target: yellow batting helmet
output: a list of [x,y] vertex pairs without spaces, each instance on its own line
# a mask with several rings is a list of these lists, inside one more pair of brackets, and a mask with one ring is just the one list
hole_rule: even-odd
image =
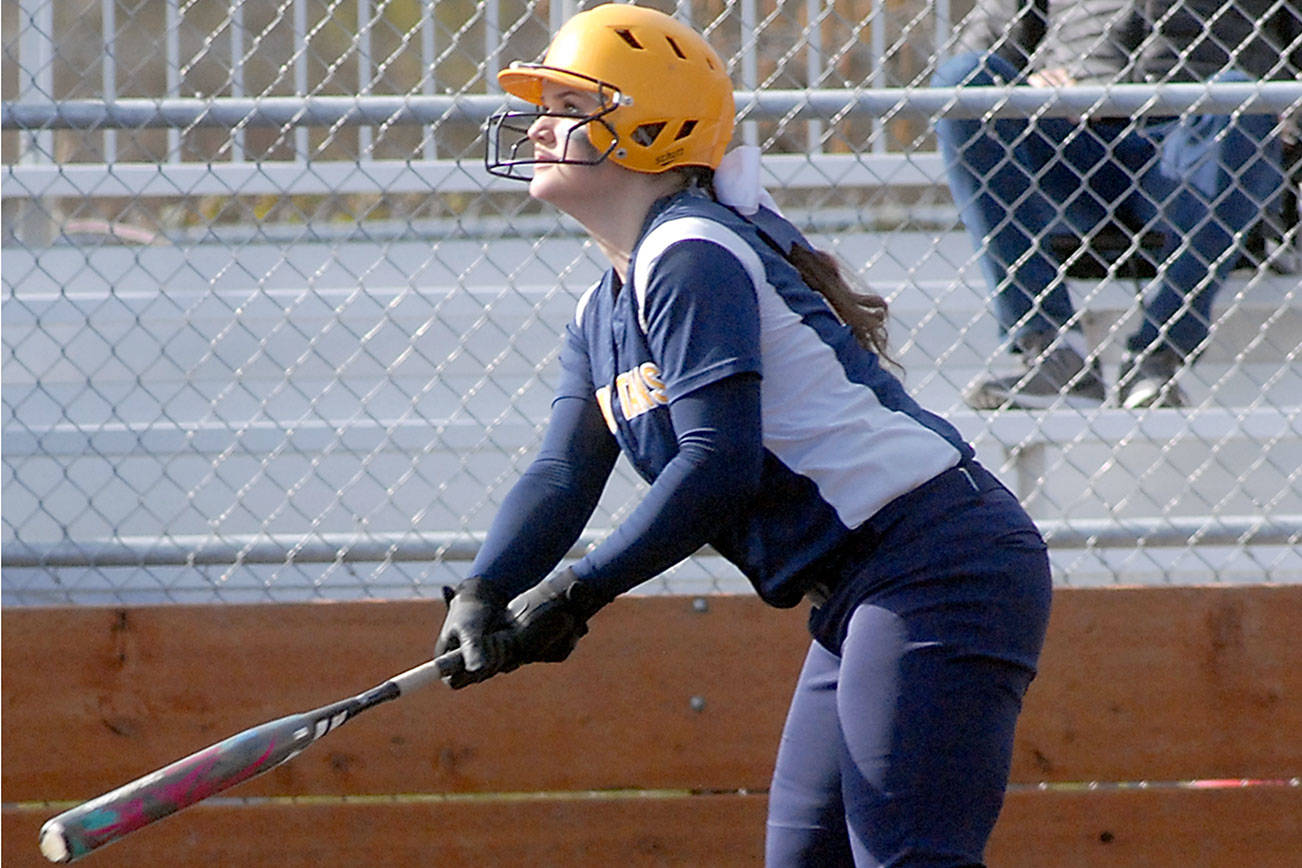
[[555,35],[541,64],[515,63],[498,73],[498,82],[510,94],[540,106],[544,81],[599,95],[604,107],[590,118],[602,121],[587,124],[588,136],[595,148],[619,165],[638,172],[658,173],[681,165],[717,168],[733,133],[735,110],[732,85],[723,62],[702,36],[687,25],[659,11],[634,5],[610,3],[576,14]]

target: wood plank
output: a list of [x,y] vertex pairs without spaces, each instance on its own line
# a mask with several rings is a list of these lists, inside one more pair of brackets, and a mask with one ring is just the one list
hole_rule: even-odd
[[[436,688],[368,713],[289,764],[236,790],[237,796],[580,790],[630,787],[764,790],[790,691],[807,644],[802,611],[776,612],[747,597],[709,597],[702,612],[687,597],[621,599],[595,619],[592,633],[564,666],[536,666],[458,693]],[[430,601],[367,603],[136,608],[7,609],[2,612],[4,801],[83,799],[111,788],[248,726],[357,692],[419,661],[430,649],[444,607]],[[1041,672],[1028,697],[1016,748],[1015,781],[1163,780],[1289,777],[1302,768],[1302,666],[1295,666],[1295,637],[1302,634],[1302,586],[1060,590]]]
[[[100,868],[148,868],[182,864],[303,866],[351,868],[358,865],[413,866],[476,864],[500,866],[684,866],[720,868],[761,864],[765,797],[759,793],[654,797],[493,799],[433,801],[361,800],[202,804],[107,847],[91,857]],[[1200,790],[1186,788],[1019,791],[1011,792],[987,853],[989,868],[1250,868],[1291,865],[1302,850],[1302,788],[1258,787]],[[44,866],[35,846],[37,832],[49,809],[6,807],[3,814],[3,864],[8,868]]]
[[1120,781],[1290,777],[1302,770],[1302,668],[1297,665],[1297,637],[1302,636],[1302,586],[1065,589],[1058,591],[1039,675],[1030,690],[1018,729],[1014,775],[1015,781]]
[[[747,598],[721,596],[699,611],[689,597],[618,600],[564,666],[537,666],[455,693],[438,686],[363,715],[289,764],[240,787],[240,796],[271,795],[610,789],[623,787],[721,789],[766,788],[787,701],[807,643],[799,613],[774,611]],[[342,698],[415,664],[430,650],[443,613],[442,603],[397,602],[300,605],[17,610],[3,612],[5,801],[86,799],[253,724]]]
[[987,851],[988,865],[994,868],[1231,868],[1297,865],[1302,848],[1302,788],[1295,786],[1257,786],[1210,789],[1170,787],[1116,790],[1022,790],[1009,794]]
[[[238,804],[201,804],[110,845],[86,859],[98,868],[144,868],[182,865],[275,866],[282,868],[385,866],[485,865],[506,868],[645,866],[756,866],[762,863],[765,798],[760,795],[727,795],[609,798],[545,798],[518,800]],[[3,815],[3,864],[8,868],[33,868],[46,864],[35,844],[44,813],[6,808]]]

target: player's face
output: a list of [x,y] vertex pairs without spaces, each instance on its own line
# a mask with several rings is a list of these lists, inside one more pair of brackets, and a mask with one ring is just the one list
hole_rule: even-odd
[[551,83],[544,83],[541,108],[549,114],[536,119],[529,128],[528,137],[533,143],[536,162],[529,188],[531,197],[548,202],[569,212],[584,199],[602,195],[601,177],[619,168],[605,159],[593,165],[575,165],[572,161],[595,162],[600,155],[589,139],[585,119],[600,111],[602,106],[597,95]]

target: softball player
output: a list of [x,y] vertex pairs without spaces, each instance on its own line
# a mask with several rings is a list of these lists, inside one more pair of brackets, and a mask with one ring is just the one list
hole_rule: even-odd
[[[784,730],[771,789],[766,850],[769,865],[977,865],[1001,805],[1021,698],[1033,675],[1048,615],[1051,583],[1044,542],[1014,497],[973,459],[973,450],[946,421],[920,408],[881,364],[883,304],[873,296],[856,296],[792,225],[761,201],[754,153],[723,156],[733,128],[732,88],[723,63],[699,34],[661,12],[613,3],[578,14],[558,32],[541,64],[515,64],[498,75],[503,88],[539,108],[490,120],[488,170],[529,180],[531,194],[577,218],[606,255],[612,267],[581,299],[563,340],[561,381],[540,453],[506,498],[467,580],[453,590],[435,651],[462,648],[467,669],[448,681],[457,688],[531,662],[564,660],[602,605],[709,544],[741,569],[765,601],[781,608],[811,600],[811,644]],[[646,497],[610,537],[568,568],[553,572],[588,520],[621,451],[650,484]]]

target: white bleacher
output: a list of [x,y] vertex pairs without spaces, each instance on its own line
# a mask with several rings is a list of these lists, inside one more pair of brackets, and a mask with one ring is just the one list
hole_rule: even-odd
[[[551,373],[534,374],[599,264],[595,251],[574,237],[544,241],[456,238],[422,241],[73,248],[6,251],[5,328],[24,363],[5,365],[5,455],[17,472],[5,481],[6,513],[38,515],[10,545],[12,563],[62,560],[71,576],[91,551],[106,565],[122,547],[152,550],[160,563],[177,560],[166,553],[201,539],[212,563],[237,553],[253,576],[277,559],[272,539],[300,537],[299,559],[353,538],[352,558],[396,547],[469,551],[536,441],[550,400]],[[1063,579],[1078,584],[1112,580],[1114,569],[1148,581],[1302,580],[1297,546],[1275,534],[1259,547],[1221,539],[1196,558],[1163,542],[1163,529],[1214,528],[1210,514],[1249,528],[1253,517],[1302,515],[1297,467],[1302,467],[1302,306],[1296,277],[1239,272],[1222,294],[1216,335],[1186,388],[1196,406],[1183,411],[1069,410],[980,414],[962,408],[959,390],[997,357],[997,340],[968,242],[961,233],[836,233],[820,236],[893,303],[892,336],[910,388],[927,405],[951,418],[1050,531]],[[1103,281],[1076,287],[1088,308],[1087,326],[1111,377],[1135,294],[1129,283]],[[675,589],[736,585],[735,573],[701,557],[669,578]],[[598,519],[614,522],[639,487],[626,470],[608,492]],[[1138,565],[1128,534],[1145,550]]]

